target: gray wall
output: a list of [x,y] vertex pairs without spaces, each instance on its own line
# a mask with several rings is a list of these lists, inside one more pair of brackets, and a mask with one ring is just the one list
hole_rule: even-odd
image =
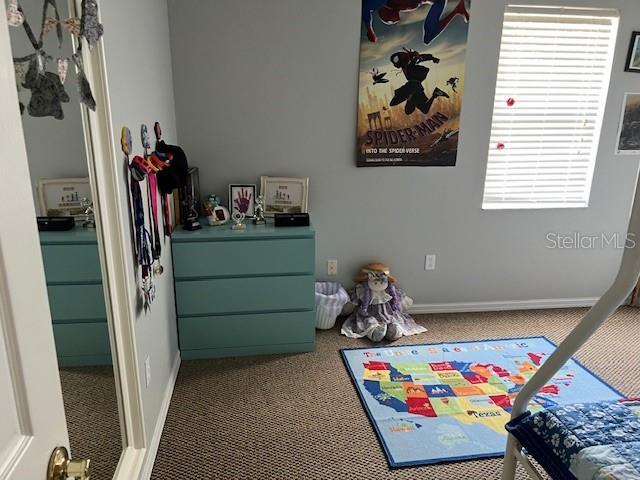
[[[161,122],[164,137],[168,143],[176,142],[175,116],[166,0],[138,0],[134,2],[123,0],[101,1],[101,15],[105,30],[104,42],[113,121],[115,151],[120,152],[120,133],[122,126],[128,126],[132,131],[134,151],[139,154],[142,150],[139,134],[141,123],[147,123],[152,139],[154,121]],[[176,318],[170,245],[168,240],[163,247],[161,262],[165,269],[163,276],[156,277],[156,299],[149,313],[141,312],[138,305],[130,305],[136,314],[136,343],[142,388],[144,416],[147,440],[153,435],[178,351]],[[127,188],[123,170],[120,195],[123,211],[128,211]],[[144,360],[149,355],[151,363],[151,383],[147,389],[144,384],[145,375]],[[130,224],[120,226],[129,240]],[[132,256],[129,260],[132,267],[135,263]],[[133,291],[137,285],[128,285]],[[121,156],[113,161],[123,161]]]
[[[582,298],[599,296],[613,278],[621,253],[610,247],[592,250],[547,250],[547,232],[595,234],[625,231],[638,168],[638,158],[613,156],[623,91],[638,91],[638,75],[622,72],[629,39],[640,15],[638,0],[566,0],[563,4],[620,8],[621,22],[610,92],[589,208],[563,210],[481,211],[481,206],[503,12],[506,0],[474,0],[472,9],[458,163],[455,168],[408,167],[357,169],[355,165],[355,123],[361,2],[357,0],[289,0],[228,2],[197,0],[169,0],[169,7],[176,107],[180,141],[192,164],[200,167],[201,191],[226,195],[228,182],[258,182],[259,175],[310,176],[310,212],[317,231],[317,265],[319,276],[326,276],[326,259],[339,259],[340,280],[347,283],[364,261],[387,261],[407,292],[421,304]],[[424,272],[424,254],[437,253],[437,270]]]
[[[27,149],[29,167],[32,180],[34,199],[37,213],[41,214],[36,189],[38,181],[42,179],[70,177],[88,177],[88,171],[80,107],[73,68],[71,64],[65,87],[71,101],[63,105],[65,117],[62,121],[51,117],[37,118],[29,116],[26,110],[22,117],[23,128]],[[64,30],[62,49],[59,49],[55,32],[51,32],[45,39],[45,50],[55,58],[49,67],[50,71],[56,71],[55,61],[57,57],[63,58],[70,57],[72,53],[71,38]],[[32,53],[33,49],[23,28],[10,28],[11,43],[14,56],[22,56]],[[24,2],[23,8],[28,21],[38,36],[40,29],[42,10],[42,2]],[[68,18],[67,4],[63,1],[57,4],[62,18]],[[27,106],[30,96],[30,91],[22,89],[19,95],[22,102]]]

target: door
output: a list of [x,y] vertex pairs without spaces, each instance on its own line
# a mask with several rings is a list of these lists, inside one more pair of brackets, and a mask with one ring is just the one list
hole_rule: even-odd
[[22,133],[5,10],[5,2],[0,2],[0,144],[0,307],[0,409],[2,416],[0,423],[0,479],[45,479],[50,454],[58,446],[69,446],[59,376],[56,366],[56,357],[43,268],[38,240],[25,146]]

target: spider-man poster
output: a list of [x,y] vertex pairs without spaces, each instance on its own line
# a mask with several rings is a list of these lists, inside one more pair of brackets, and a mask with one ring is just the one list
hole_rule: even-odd
[[464,88],[464,64],[468,31],[470,0],[362,0],[362,18],[357,131],[358,143],[357,166],[454,166],[456,162],[461,105]]

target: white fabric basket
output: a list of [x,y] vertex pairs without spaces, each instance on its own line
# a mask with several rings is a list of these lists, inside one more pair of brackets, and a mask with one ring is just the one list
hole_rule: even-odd
[[348,294],[344,288],[337,282],[315,282],[315,289],[316,321],[316,328],[324,330],[333,328],[337,318],[344,306],[350,299]]

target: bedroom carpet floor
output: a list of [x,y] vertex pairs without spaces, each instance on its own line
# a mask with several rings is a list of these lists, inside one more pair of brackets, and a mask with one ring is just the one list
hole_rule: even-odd
[[[176,478],[228,480],[398,480],[404,479],[447,480],[491,480],[500,478],[502,459],[479,460],[396,470],[389,470],[385,457],[340,357],[339,348],[367,346],[368,342],[349,339],[340,335],[337,327],[331,331],[318,332],[316,352],[302,354],[191,361],[182,363],[152,475],[153,480],[172,480]],[[423,315],[415,315],[416,320],[429,330],[423,334],[402,339],[396,344],[411,344],[544,335],[556,343],[562,340],[585,314],[585,309]],[[640,357],[640,309],[621,308],[578,353],[577,358],[593,371],[628,396],[640,396]]]
[[63,397],[72,454],[74,458],[91,458],[91,480],[111,480],[118,464],[122,448],[117,400],[113,368],[109,366],[98,366],[96,367],[68,368],[60,369]]

